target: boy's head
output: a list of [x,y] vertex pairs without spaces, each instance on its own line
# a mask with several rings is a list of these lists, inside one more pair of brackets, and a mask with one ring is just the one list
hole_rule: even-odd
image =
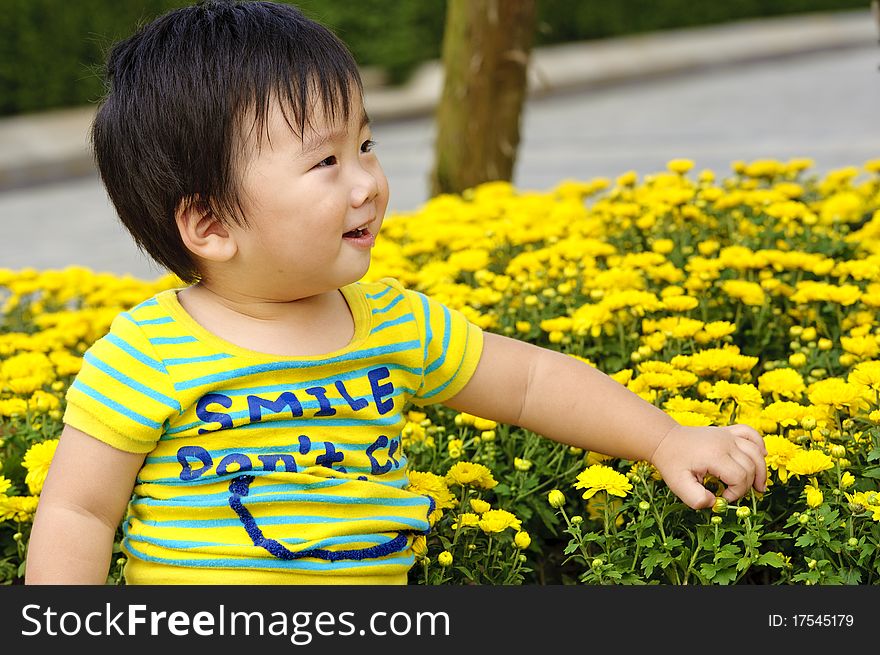
[[182,208],[214,217],[220,226],[247,230],[248,193],[241,185],[254,154],[265,146],[272,117],[280,107],[284,123],[302,141],[313,127],[360,123],[362,111],[362,87],[357,65],[345,45],[326,28],[309,19],[293,6],[272,2],[213,0],[166,13],[113,46],[107,60],[108,90],[91,129],[96,162],[108,194],[123,223],[142,250],[188,283],[201,278],[200,262],[182,236],[178,221]]

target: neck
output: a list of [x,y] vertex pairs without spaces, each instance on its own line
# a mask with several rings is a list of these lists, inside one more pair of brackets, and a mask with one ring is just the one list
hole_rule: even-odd
[[289,299],[282,299],[246,293],[234,288],[220,288],[208,282],[200,282],[186,289],[189,299],[213,306],[224,313],[231,313],[238,317],[264,321],[304,320],[309,316],[313,316],[320,310],[327,307],[339,292],[335,289],[318,294]]

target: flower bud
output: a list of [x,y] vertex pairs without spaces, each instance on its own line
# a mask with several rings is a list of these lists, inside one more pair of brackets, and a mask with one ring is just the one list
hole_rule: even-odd
[[591,566],[593,569],[597,569],[600,567],[604,564],[603,560],[600,558],[596,558],[591,562]]
[[514,539],[514,543],[516,547],[522,550],[526,549],[530,545],[531,541],[530,537],[528,533],[524,531],[520,531],[515,534]]
[[13,540],[16,542],[20,542],[22,540],[23,536],[21,532],[16,532],[13,536]]
[[851,537],[847,542],[849,547],[854,547],[858,546],[858,541],[855,537]]
[[413,551],[416,556],[420,558],[425,556],[427,553],[427,548],[426,537],[423,535],[418,535],[414,540],[412,546]]
[[553,489],[548,494],[548,501],[551,506],[555,508],[561,508],[565,503],[565,497],[563,493],[557,489]]
[[807,564],[809,569],[815,569],[818,563],[816,559],[808,559]]
[[577,525],[581,524],[583,521],[583,517],[581,516],[576,516],[572,517],[571,522],[572,524]]
[[714,503],[712,507],[712,512],[718,514],[724,513],[728,508],[728,501],[723,497],[719,497],[716,498]]
[[736,516],[739,518],[746,518],[750,516],[751,512],[750,508],[744,505],[740,506],[736,509]]
[[650,503],[647,503],[649,502],[643,500],[642,502],[641,500],[638,506],[641,511],[646,511],[651,508],[650,507]]
[[802,419],[800,423],[801,427],[805,430],[810,431],[816,428],[817,422],[815,418],[811,416],[807,416]]
[[806,514],[802,514],[799,518],[798,521],[799,519],[800,524],[805,525],[809,522],[810,517]]
[[443,567],[447,567],[451,565],[453,561],[453,556],[449,551],[443,550],[438,556],[438,563]]
[[723,520],[721,516],[712,516],[710,520],[712,524],[717,525],[721,524]]

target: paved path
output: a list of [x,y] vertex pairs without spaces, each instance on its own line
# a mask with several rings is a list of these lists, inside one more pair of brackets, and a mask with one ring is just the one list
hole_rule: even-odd
[[[735,159],[811,157],[818,173],[880,157],[880,133],[876,118],[880,109],[880,47],[874,43],[678,73],[671,71],[653,79],[636,79],[530,100],[525,110],[520,151],[513,183],[524,189],[548,189],[564,178],[613,177],[631,169],[643,174],[662,170],[667,160],[677,157],[693,158],[698,169],[709,168],[724,176]],[[0,242],[0,267],[58,268],[73,264],[149,278],[161,273],[137,251],[119,225],[96,174],[78,179],[0,193],[0,218],[3,238]],[[398,118],[378,122],[374,129],[379,154],[391,186],[390,212],[414,210],[428,198],[427,181],[433,154],[433,124],[430,118]]]

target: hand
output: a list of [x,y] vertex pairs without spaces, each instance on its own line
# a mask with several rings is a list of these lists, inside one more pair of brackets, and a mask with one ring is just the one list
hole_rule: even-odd
[[715,495],[702,484],[705,475],[710,474],[721,480],[727,486],[722,495],[729,501],[735,501],[742,497],[751,487],[760,492],[766,491],[766,480],[767,472],[765,459],[767,452],[762,436],[752,427],[742,424],[719,427],[696,427],[679,425],[670,430],[657,446],[651,458],[651,463],[657,468],[667,485],[684,503],[695,509],[709,508],[714,504]]

